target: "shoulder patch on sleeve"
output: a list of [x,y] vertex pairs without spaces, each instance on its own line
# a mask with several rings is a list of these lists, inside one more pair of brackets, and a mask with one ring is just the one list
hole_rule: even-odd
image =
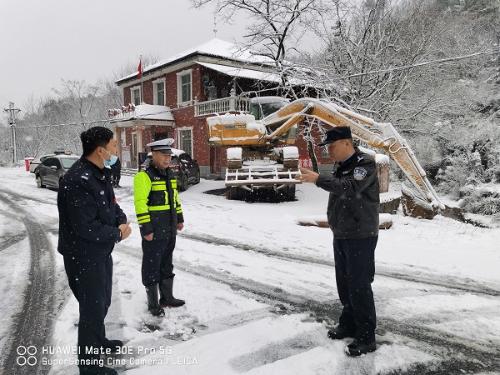
[[368,173],[366,169],[362,167],[356,167],[353,172],[353,175],[354,179],[359,181],[364,179],[367,175],[367,173]]

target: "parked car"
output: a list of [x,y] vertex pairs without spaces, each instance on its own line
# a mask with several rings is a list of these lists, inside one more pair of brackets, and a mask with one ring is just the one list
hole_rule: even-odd
[[51,187],[57,189],[61,179],[67,171],[79,158],[78,156],[74,155],[58,154],[60,155],[46,155],[40,158],[41,162],[34,171],[36,182],[39,188]]
[[55,153],[43,155],[39,157],[32,160],[31,159],[30,166],[30,173],[35,173],[36,168],[40,165],[40,163],[44,160],[49,157],[52,157],[56,155],[74,155],[70,152],[72,151],[62,150],[57,150],[53,152]]
[[[194,184],[198,184],[200,181],[200,169],[198,164],[196,160],[193,160],[189,154],[181,150],[172,148],[173,155],[172,153],[171,167],[175,174],[177,178],[178,182],[178,187],[180,191],[185,191],[190,185]],[[151,153],[148,153],[146,160],[141,164],[139,170],[145,169],[146,165],[150,162],[152,157]]]

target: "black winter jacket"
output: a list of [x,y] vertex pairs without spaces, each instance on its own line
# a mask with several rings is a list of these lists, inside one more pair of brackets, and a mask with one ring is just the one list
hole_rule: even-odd
[[58,195],[59,227],[58,251],[65,256],[69,255],[96,258],[94,257],[108,256],[113,250],[115,243],[120,242],[120,233],[118,226],[127,222],[126,216],[117,203],[110,181],[110,170],[106,168],[102,170],[82,156],[70,169],[65,175],[60,183]]
[[321,174],[316,182],[317,186],[330,192],[327,212],[329,225],[333,231],[335,239],[358,239],[377,236],[379,225],[379,187],[376,164],[374,159],[371,155],[363,153],[356,148],[355,153],[348,159],[341,163],[336,163],[331,176]]

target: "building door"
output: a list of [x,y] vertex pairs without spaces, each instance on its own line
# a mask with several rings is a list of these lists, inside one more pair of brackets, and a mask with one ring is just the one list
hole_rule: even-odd
[[137,168],[138,167],[137,162],[138,151],[137,144],[137,134],[138,133],[134,132],[132,134],[132,143],[131,148],[132,146],[131,155],[131,165],[133,168]]
[[218,147],[210,146],[210,172],[213,174],[218,174],[220,171],[220,160],[219,156],[220,148]]

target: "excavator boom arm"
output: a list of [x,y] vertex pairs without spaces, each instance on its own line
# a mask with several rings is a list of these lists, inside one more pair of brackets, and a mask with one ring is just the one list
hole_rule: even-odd
[[[346,109],[330,102],[311,98],[303,98],[290,103],[271,115],[263,119],[263,125],[274,130],[265,137],[271,141],[286,133],[290,128],[308,118],[318,119],[322,124],[330,127],[349,126],[354,137],[375,148],[384,150],[398,165],[410,181],[423,196],[428,201],[433,205],[444,209],[444,205],[428,180],[424,171],[407,142],[390,123],[379,123],[370,118]],[[276,128],[276,124],[282,124]]]

